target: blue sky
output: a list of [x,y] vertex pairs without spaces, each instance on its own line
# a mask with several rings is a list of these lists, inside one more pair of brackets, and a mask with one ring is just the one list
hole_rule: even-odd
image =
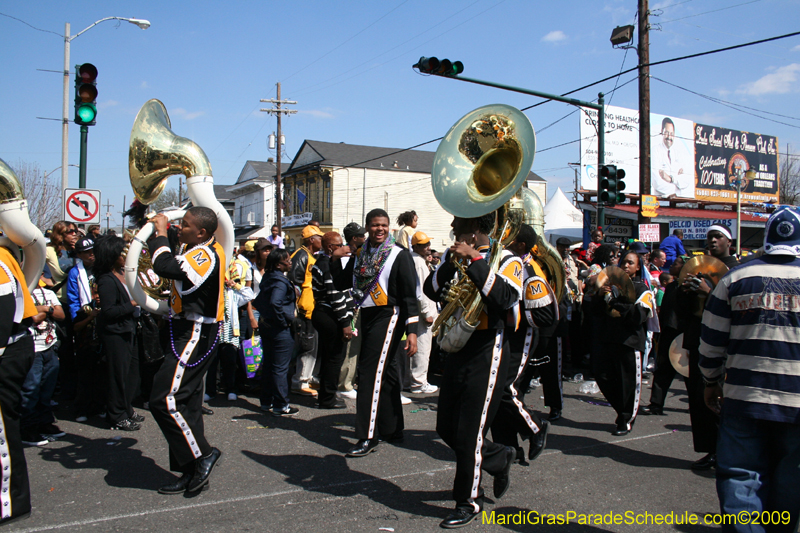
[[[260,98],[274,98],[276,82],[282,82],[282,97],[297,101],[298,113],[283,120],[288,161],[306,139],[403,148],[439,138],[465,113],[487,103],[504,103],[523,108],[539,102],[536,98],[441,78],[421,76],[410,68],[421,55],[462,60],[467,76],[559,94],[613,74],[636,65],[635,51],[614,50],[608,40],[614,26],[634,23],[636,0],[593,0],[542,2],[527,0],[389,0],[385,2],[338,1],[52,2],[2,2],[0,12],[30,24],[0,15],[0,43],[6,63],[4,84],[0,85],[3,119],[0,129],[0,156],[13,166],[19,161],[36,164],[46,173],[61,165],[61,124],[35,117],[61,117],[62,75],[37,69],[62,70],[64,24],[69,21],[73,35],[100,18],[115,16],[148,19],[153,25],[145,31],[125,22],[105,21],[71,42],[71,65],[90,62],[98,66],[98,120],[89,132],[87,184],[111,200],[117,224],[124,194],[131,201],[127,164],[129,135],[136,113],[145,101],[155,97],[166,103],[175,133],[195,140],[209,156],[216,183],[233,184],[247,159],[264,160],[275,155],[267,149],[267,136],[276,129],[275,119],[260,111]],[[800,36],[744,49],[653,67],[651,75],[687,89],[767,112],[800,118]],[[796,0],[669,0],[652,3],[651,58],[651,62],[793,32],[800,29],[800,3]],[[651,111],[713,125],[778,136],[782,153],[787,143],[800,148],[800,121],[754,112],[792,126],[752,116],[652,80]],[[558,186],[572,191],[573,171],[566,165],[579,157],[578,143],[545,150],[579,138],[577,113],[547,128],[573,110],[565,104],[547,103],[526,112],[537,132],[537,153],[532,170],[548,179],[550,194]],[[614,105],[637,108],[637,83],[633,81],[605,98]],[[587,101],[614,90],[616,79],[573,95]],[[79,126],[70,125],[70,164],[79,162]],[[70,168],[70,187],[78,186],[78,168]],[[632,72],[619,78],[619,86],[635,77]],[[437,142],[422,149],[436,150]]]

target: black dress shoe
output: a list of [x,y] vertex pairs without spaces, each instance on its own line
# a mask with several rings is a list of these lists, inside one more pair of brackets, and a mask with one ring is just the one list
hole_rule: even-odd
[[705,456],[691,464],[691,469],[695,471],[705,471],[710,469],[716,467],[716,454],[710,453]]
[[317,406],[318,409],[342,409],[347,407],[345,403],[341,400],[337,400],[329,404],[322,404],[318,403]]
[[218,462],[222,455],[221,451],[216,448],[213,448],[210,454],[195,461],[195,471],[193,476],[186,489],[189,492],[195,492],[203,488],[208,483],[210,475],[214,467]]
[[461,507],[457,507],[454,512],[450,514],[447,518],[440,523],[440,527],[450,529],[463,527],[467,525],[479,516],[480,512],[474,512],[470,509]]
[[510,469],[516,457],[516,451],[514,447],[505,446],[506,464],[503,470],[498,474],[494,476],[493,494],[495,498],[500,499],[507,491],[510,485]]
[[202,406],[201,407],[201,411],[203,415],[213,415],[214,413],[214,411],[204,405]]
[[379,443],[379,439],[364,439],[358,441],[355,446],[348,451],[346,455],[348,457],[361,457],[365,456],[374,451],[378,447]]
[[639,409],[639,413],[645,415],[651,415],[664,416],[663,408],[652,404],[648,406]]
[[161,487],[158,489],[158,493],[167,495],[180,494],[184,493],[192,477],[192,474],[186,473],[174,482],[170,484]]
[[612,430],[612,435],[617,436],[623,436],[629,434],[630,432],[626,423],[618,423],[615,430],[613,432]]
[[538,432],[530,438],[530,445],[528,459],[531,461],[535,460],[542,452],[546,445],[547,436],[549,431],[550,425],[549,421],[543,421],[543,425],[539,432]]
[[550,422],[554,422],[560,420],[562,416],[561,411],[560,409],[551,409],[548,419]]

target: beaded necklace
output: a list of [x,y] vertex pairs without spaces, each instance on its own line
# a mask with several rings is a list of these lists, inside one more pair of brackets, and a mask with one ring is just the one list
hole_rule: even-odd
[[395,239],[391,236],[387,236],[386,240],[379,246],[374,249],[370,248],[369,241],[367,241],[356,258],[356,262],[353,269],[354,287],[357,291],[361,293],[359,297],[354,296],[354,300],[359,308],[375,287],[384,268],[387,260],[395,244]]
[[168,317],[169,325],[171,347],[173,355],[178,359],[181,366],[192,368],[203,362],[211,353],[219,340],[220,332],[219,326],[214,341],[208,351],[197,361],[191,364],[185,363],[181,360],[181,355],[175,350],[174,340],[172,319],[174,319],[171,312]]

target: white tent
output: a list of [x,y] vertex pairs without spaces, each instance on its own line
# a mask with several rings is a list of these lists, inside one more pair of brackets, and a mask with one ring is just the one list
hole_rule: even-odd
[[574,241],[582,240],[583,234],[583,213],[573,205],[559,187],[544,207],[545,229],[545,238],[553,245],[559,237],[566,237]]

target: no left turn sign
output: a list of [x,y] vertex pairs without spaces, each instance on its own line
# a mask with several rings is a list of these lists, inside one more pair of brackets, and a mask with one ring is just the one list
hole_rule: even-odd
[[64,195],[65,215],[65,220],[79,224],[100,224],[100,216],[101,194],[99,190],[76,189],[65,189]]

